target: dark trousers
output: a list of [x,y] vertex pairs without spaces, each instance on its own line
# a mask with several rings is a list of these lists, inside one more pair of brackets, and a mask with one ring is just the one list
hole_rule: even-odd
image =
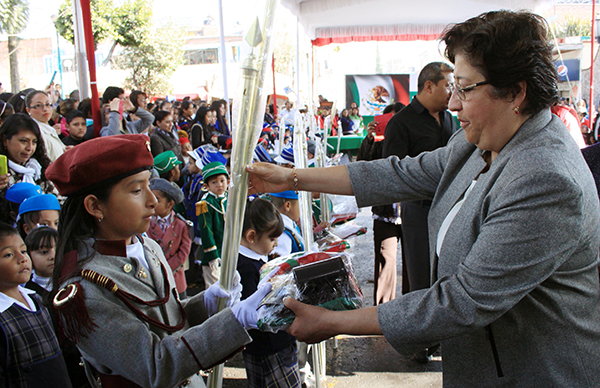
[[430,266],[428,232],[428,224],[427,219],[430,207],[430,201],[419,201],[415,202],[401,202],[402,231],[402,253],[403,269],[405,268],[406,279],[403,276],[403,293],[409,292],[430,287]]
[[397,260],[396,260],[398,245],[402,235],[402,229],[400,225],[374,219],[373,224],[375,263],[374,268],[374,301],[375,305],[387,302],[395,298],[397,281]]

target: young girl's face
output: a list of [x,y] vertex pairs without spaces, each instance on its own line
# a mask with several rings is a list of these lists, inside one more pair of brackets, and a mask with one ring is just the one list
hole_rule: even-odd
[[169,179],[170,182],[175,182],[179,181],[181,173],[180,168],[179,170],[179,165],[175,165],[171,171],[171,176]]
[[36,274],[42,277],[51,277],[53,272],[55,256],[55,250],[56,246],[53,240],[51,247],[41,247],[36,250],[31,252],[31,258],[33,265]]
[[26,246],[21,237],[17,234],[0,238],[0,291],[4,291],[8,289],[13,289],[19,285],[28,282],[31,276],[31,262],[27,252]]
[[196,174],[201,172],[201,171],[197,166],[194,159],[190,157],[190,159],[187,164],[188,170],[191,174]]
[[157,199],[157,205],[155,209],[156,214],[161,217],[166,217],[170,213],[172,208],[174,204],[164,195],[162,191],[158,190],[151,190]]
[[277,245],[277,237],[270,236],[271,233],[267,232],[268,233],[263,233],[259,238],[255,233],[255,237],[249,241],[250,249],[257,253],[261,255],[268,255]]
[[143,233],[147,231],[152,217],[155,213],[155,208],[157,204],[157,200],[149,187],[150,171],[143,171],[124,179],[119,182],[112,188],[109,196],[106,201],[100,201],[98,207],[101,213],[96,218],[102,217],[102,221],[98,223],[98,229],[96,237],[109,240],[125,240],[129,243],[134,235]]
[[42,210],[38,212],[38,216],[37,223],[33,224],[29,223],[30,224],[24,224],[23,227],[24,232],[27,234],[37,227],[42,226],[47,226],[55,230],[58,230],[59,219],[60,213],[56,210]]
[[188,156],[188,152],[194,151],[193,150],[191,144],[188,142],[184,143],[183,143],[182,147],[182,151],[184,156]]

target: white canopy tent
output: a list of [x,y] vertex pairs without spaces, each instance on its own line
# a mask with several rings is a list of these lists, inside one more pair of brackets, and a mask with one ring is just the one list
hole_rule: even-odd
[[552,0],[421,0],[417,1],[395,0],[281,0],[281,4],[288,9],[296,16],[314,45],[321,46],[332,43],[343,43],[353,41],[386,40],[435,40],[448,24],[459,22],[488,11],[502,9],[520,10],[525,9],[537,12],[553,4]]

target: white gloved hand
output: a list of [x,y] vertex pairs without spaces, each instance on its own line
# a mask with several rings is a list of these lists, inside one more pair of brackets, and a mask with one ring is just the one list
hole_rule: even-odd
[[209,316],[211,316],[217,312],[218,308],[218,302],[219,298],[230,298],[230,295],[221,287],[218,281],[210,286],[204,293],[204,304]]
[[230,292],[225,291],[220,285],[219,281],[209,287],[204,294],[204,303],[210,317],[218,311],[218,302],[219,298],[227,298],[227,307],[231,307],[239,302],[241,298],[242,286],[240,282],[241,278],[238,272],[236,270]]
[[266,283],[259,288],[251,296],[232,307],[232,312],[236,318],[245,329],[257,329],[257,321],[258,319],[257,310],[264,297],[271,291],[272,286],[270,283]]

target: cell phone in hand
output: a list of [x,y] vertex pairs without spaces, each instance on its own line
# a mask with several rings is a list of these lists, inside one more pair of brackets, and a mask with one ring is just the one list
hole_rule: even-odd
[[0,155],[0,175],[6,175],[8,171],[7,166],[7,157],[4,155]]

